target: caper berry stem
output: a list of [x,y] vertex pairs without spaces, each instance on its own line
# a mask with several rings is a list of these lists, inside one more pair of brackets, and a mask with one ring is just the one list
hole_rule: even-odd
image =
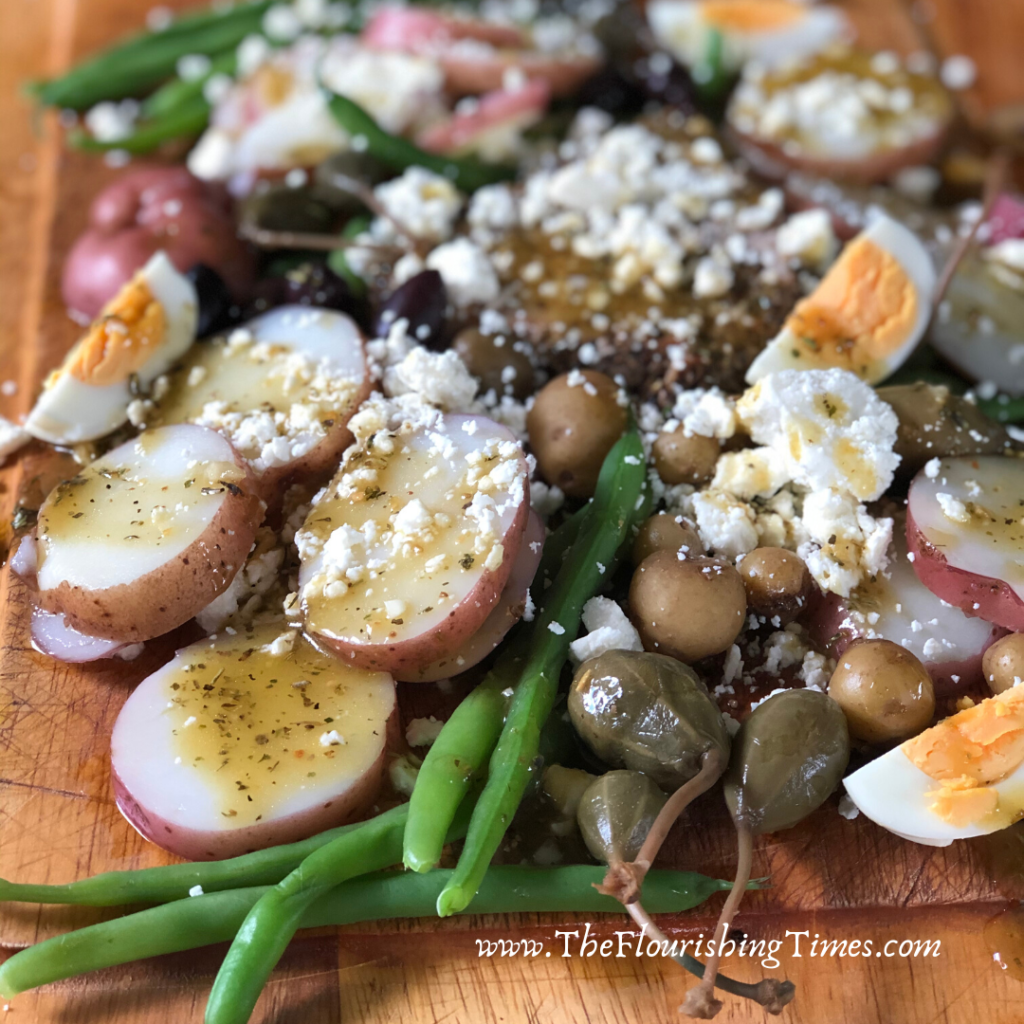
[[643,882],[672,827],[689,804],[715,784],[725,770],[726,762],[717,748],[712,748],[702,755],[700,772],[675,791],[658,814],[636,858],[630,862],[610,863],[604,880],[599,888],[602,893],[612,896],[627,905],[639,899]]
[[394,256],[404,251],[401,246],[360,241],[342,234],[284,231],[262,228],[253,223],[244,220],[239,224],[238,233],[240,237],[262,249],[294,249],[324,251],[333,251],[338,249],[357,248],[370,250],[386,256]]

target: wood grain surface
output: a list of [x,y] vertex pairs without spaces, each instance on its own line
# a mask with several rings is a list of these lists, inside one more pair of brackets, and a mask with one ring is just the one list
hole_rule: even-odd
[[[789,976],[798,986],[797,998],[780,1019],[796,1024],[1013,1024],[1024,1020],[1024,985],[999,969],[981,930],[1006,904],[977,847],[962,843],[941,851],[899,841],[861,818],[842,819],[833,800],[803,826],[758,842],[754,873],[771,877],[771,888],[750,896],[737,924],[747,936],[785,941],[775,970],[733,957],[725,968],[736,977]],[[296,1024],[344,1021],[480,1024],[487,1022],[670,1022],[691,979],[673,964],[646,957],[565,956],[555,929],[585,929],[587,922],[564,916],[516,915],[364,925],[303,935],[294,943],[258,1005],[256,1021]],[[131,687],[163,661],[174,643],[149,644],[144,656],[131,664],[64,666],[36,654],[29,648],[25,588],[5,568],[0,576],[0,877],[33,882],[64,882],[93,872],[166,863],[170,857],[144,841],[119,817],[109,783],[108,744],[112,722]],[[19,91],[26,78],[53,73],[144,20],[147,0],[4,0],[0,5],[0,379],[18,383],[14,396],[0,395],[0,413],[13,418],[27,409],[44,373],[58,361],[77,335],[58,297],[63,256],[85,221],[87,202],[112,174],[100,160],[65,151],[54,116],[37,117]],[[847,4],[868,44],[909,51],[922,47],[922,27],[940,51],[971,53],[979,67],[978,84],[964,99],[968,116],[981,118],[996,104],[1024,101],[1024,0],[933,0],[911,6],[888,0],[851,0]],[[199,1022],[222,947],[136,964],[25,994],[0,1009],[1,1024],[134,1024]],[[664,865],[732,875],[732,833],[716,798],[706,797],[675,831]],[[0,904],[0,955],[112,912]],[[889,940],[941,939],[938,957],[810,957],[806,943],[816,935],[832,940],[872,940],[877,951]],[[535,958],[478,956],[478,939],[539,938],[547,952]],[[0,519],[8,519],[15,494],[39,467],[29,458],[0,472]],[[694,937],[711,928],[720,903],[663,919],[669,933]],[[752,1023],[769,1017],[729,998],[719,1021]],[[597,917],[588,922],[600,939],[627,928],[625,917]],[[808,932],[798,958],[785,932]]]

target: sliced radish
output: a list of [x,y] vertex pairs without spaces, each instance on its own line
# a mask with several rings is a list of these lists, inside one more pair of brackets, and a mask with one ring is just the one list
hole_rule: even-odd
[[857,587],[848,599],[829,593],[823,595],[812,608],[807,625],[813,641],[827,649],[830,656],[838,658],[853,640],[861,638],[881,638],[900,644],[922,661],[940,692],[957,692],[982,681],[981,657],[988,646],[1005,631],[981,619],[969,617],[958,608],[940,599],[921,582],[908,558],[902,516],[897,516],[889,564],[885,572]]
[[1009,239],[1024,238],[1024,197],[1003,192],[995,199],[986,223],[989,229],[987,244],[994,245]]
[[1014,631],[1024,631],[1024,462],[1015,458],[998,456],[946,458],[930,464],[913,479],[908,498],[907,541],[917,576],[933,593],[969,614]]
[[124,705],[112,730],[111,756],[117,805],[127,819],[146,838],[179,855],[195,860],[225,858],[266,846],[293,841],[355,818],[372,804],[380,787],[388,744],[397,725],[395,686],[389,674],[358,670],[322,652],[293,629],[278,623],[198,642],[178,652],[172,661],[140,683]]
[[537,514],[531,511],[514,566],[498,601],[480,628],[452,654],[447,655],[418,672],[399,676],[400,680],[414,682],[430,682],[456,675],[473,667],[490,654],[501,642],[515,623],[522,618],[530,598],[529,589],[540,562],[546,532],[543,522]]
[[371,15],[361,33],[360,40],[369,47],[421,54],[433,54],[449,47],[458,40],[471,40],[497,47],[516,47],[524,45],[525,38],[522,32],[513,27],[476,20],[456,18],[421,8],[385,5],[379,8]]
[[63,615],[49,612],[36,606],[31,613],[31,638],[33,647],[42,653],[58,660],[70,663],[85,663],[114,656],[126,646],[123,642],[86,635],[68,626]]
[[1024,395],[1024,293],[999,281],[977,252],[968,252],[959,266],[931,328],[930,338],[933,348],[969,378],[978,381],[995,381],[1002,392],[1012,395]]
[[481,416],[437,415],[429,425],[408,424],[396,432],[381,429],[350,455],[342,469],[314,506],[297,538],[301,560],[300,584],[307,628],[355,664],[407,678],[455,651],[485,623],[506,584],[518,555],[529,512],[528,471],[522,450],[509,430]]
[[361,331],[347,315],[330,310],[294,305],[280,307],[219,338],[194,346],[171,377],[170,389],[159,400],[152,419],[155,424],[192,422],[221,431],[248,461],[268,502],[281,492],[285,479],[307,478],[332,470],[353,439],[346,423],[370,391],[370,378]]
[[602,67],[602,59],[589,54],[573,53],[551,54],[522,49],[491,49],[467,46],[454,48],[439,55],[439,61],[444,71],[448,88],[458,94],[478,94],[501,90],[509,75],[518,75],[529,81],[544,81],[553,97],[564,97],[574,93]]
[[509,136],[513,136],[536,122],[545,113],[550,97],[550,90],[546,82],[538,80],[525,83],[520,89],[501,90],[483,95],[470,110],[456,114],[448,120],[434,125],[422,132],[417,140],[425,150],[453,156],[476,150],[486,156],[488,152],[505,148]]
[[47,611],[64,614],[68,626],[88,635],[128,643],[150,639],[184,623],[225,589],[245,560],[264,510],[251,472],[224,437],[212,430],[192,425],[176,425],[145,432],[95,461],[74,478],[55,487],[40,508],[37,525],[38,558],[36,575],[39,604]]

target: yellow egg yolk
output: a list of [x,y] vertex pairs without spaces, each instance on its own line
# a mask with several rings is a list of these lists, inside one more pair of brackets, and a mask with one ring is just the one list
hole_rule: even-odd
[[84,383],[96,386],[103,386],[125,382],[147,362],[165,338],[167,323],[164,306],[155,299],[141,275],[135,275],[107,305],[87,333],[74,348],[61,372],[67,372]]
[[763,32],[777,30],[801,19],[804,13],[799,4],[793,3],[788,0],[705,0],[701,5],[701,13],[706,23],[725,32]]
[[932,811],[956,827],[975,823],[995,812],[998,806],[998,792],[985,787],[1006,777],[1024,762],[1024,687],[1015,687],[961,711],[903,744],[901,748],[910,761],[924,773],[942,783],[940,788],[928,794]]
[[850,243],[812,294],[797,304],[786,324],[800,350],[798,354],[811,364],[849,369],[862,375],[896,351],[912,333],[918,315],[918,298],[914,285],[898,261],[887,251],[868,238],[860,237]]

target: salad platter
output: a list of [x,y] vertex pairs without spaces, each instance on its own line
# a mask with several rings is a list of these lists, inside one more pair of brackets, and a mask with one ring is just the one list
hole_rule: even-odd
[[[755,73],[759,32],[713,30],[720,51],[708,71],[705,27],[678,15],[720,0],[656,0],[608,31],[609,10],[556,12],[367,5],[355,32],[334,32],[325,4],[280,4],[276,40],[261,5],[254,23],[271,40],[249,74],[195,52],[110,98],[64,72],[136,31],[171,43],[189,2],[149,10],[133,0],[12,0],[0,10],[0,303],[3,566],[0,585],[0,1008],[14,1022],[271,1021],[668,1021],[692,1016],[841,1024],[1024,1020],[1024,862],[1013,639],[1024,631],[1015,520],[1024,327],[976,304],[979,279],[1024,290],[1019,53],[1024,9],[1016,4],[858,0],[785,12],[787,63]],[[599,696],[631,682],[691,747],[625,741]],[[648,953],[647,935],[696,944],[717,933],[729,898],[722,1004],[672,957]],[[243,950],[241,925],[290,881],[303,914]],[[963,734],[1009,720],[1010,752],[976,770],[957,762]],[[850,80],[899,92],[889,115],[842,126]],[[614,76],[615,32],[644,38],[643,74]],[[352,870],[315,835],[353,822],[362,861]],[[800,738],[792,767],[755,768],[780,735]],[[796,128],[808,81],[844,83]],[[115,871],[89,898],[48,890]],[[699,790],[672,830],[663,809],[695,782]],[[295,682],[237,710],[286,665]],[[474,770],[444,774],[440,750],[452,750]],[[233,867],[258,850],[287,867]],[[974,531],[974,502],[1004,524]],[[657,861],[635,875],[651,835]],[[608,832],[629,827],[628,857]],[[218,757],[238,778],[201,769]]]

